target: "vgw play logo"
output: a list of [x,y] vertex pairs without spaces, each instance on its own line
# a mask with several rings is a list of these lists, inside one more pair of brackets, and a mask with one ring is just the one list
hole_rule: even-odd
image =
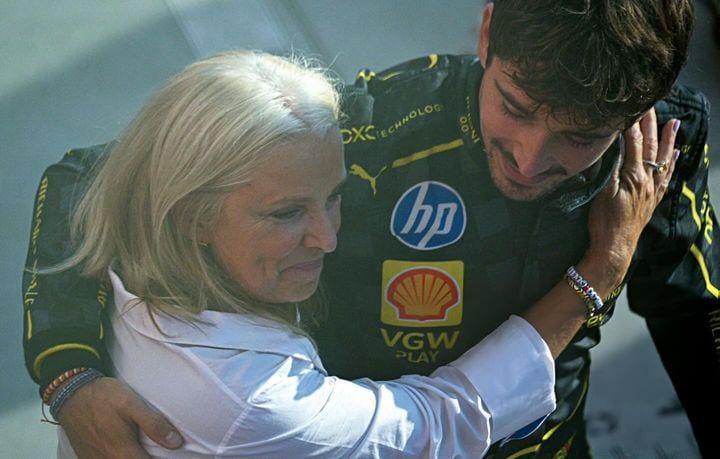
[[416,184],[405,192],[397,202],[393,211],[391,221],[391,233],[401,242],[407,246],[419,250],[432,250],[453,244],[461,238],[464,233],[466,225],[466,213],[464,204],[459,194],[452,188],[442,183],[433,181],[427,181]]

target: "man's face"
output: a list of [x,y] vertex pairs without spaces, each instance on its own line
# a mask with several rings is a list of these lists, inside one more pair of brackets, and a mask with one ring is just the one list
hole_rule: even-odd
[[525,201],[534,200],[554,190],[565,180],[583,171],[595,163],[616,139],[619,131],[608,127],[604,127],[589,131],[579,129],[560,117],[551,117],[543,106],[538,106],[515,84],[510,76],[512,67],[507,63],[495,57],[486,68],[479,92],[479,104],[481,131],[487,153],[490,172],[494,183],[504,195],[511,199]]

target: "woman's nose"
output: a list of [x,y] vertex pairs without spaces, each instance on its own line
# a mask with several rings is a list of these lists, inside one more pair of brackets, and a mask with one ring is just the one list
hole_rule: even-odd
[[304,241],[305,246],[312,248],[319,248],[325,253],[333,252],[337,246],[337,232],[339,228],[339,222],[335,221],[340,217],[326,211],[320,212],[312,217],[307,228]]

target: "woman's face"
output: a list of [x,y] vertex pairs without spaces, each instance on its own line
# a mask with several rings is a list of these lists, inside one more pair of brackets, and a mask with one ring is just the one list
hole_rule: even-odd
[[346,177],[341,138],[337,131],[324,138],[309,136],[274,149],[263,163],[250,174],[249,183],[227,196],[219,219],[205,239],[231,276],[249,296],[265,302],[276,303],[297,302],[308,298],[317,288],[325,254],[335,250],[337,242],[336,235],[340,227],[340,189]]

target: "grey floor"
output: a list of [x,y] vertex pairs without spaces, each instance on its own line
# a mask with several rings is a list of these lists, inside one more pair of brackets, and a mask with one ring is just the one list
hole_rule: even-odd
[[[401,60],[432,52],[473,52],[480,0],[385,1],[315,0],[109,0],[104,2],[32,0],[0,0],[0,216],[0,249],[0,288],[4,321],[0,321],[0,458],[41,458],[54,456],[55,428],[40,422],[40,405],[36,389],[27,376],[22,363],[20,270],[25,254],[35,187],[44,167],[57,160],[67,148],[104,142],[115,137],[146,97],[166,79],[194,59],[228,48],[245,47],[275,51],[293,48],[329,61],[340,76],[350,80],[358,67],[383,68]],[[697,456],[687,421],[680,409],[641,320],[621,305],[615,318],[604,329],[604,340],[593,354],[594,362],[588,409],[591,437],[597,457],[667,457],[690,458]],[[720,50],[712,40],[706,2],[698,0],[698,22],[691,57],[681,80],[703,90],[716,106],[720,106]],[[720,124],[714,120],[710,140],[712,199],[717,205],[720,192]]]

